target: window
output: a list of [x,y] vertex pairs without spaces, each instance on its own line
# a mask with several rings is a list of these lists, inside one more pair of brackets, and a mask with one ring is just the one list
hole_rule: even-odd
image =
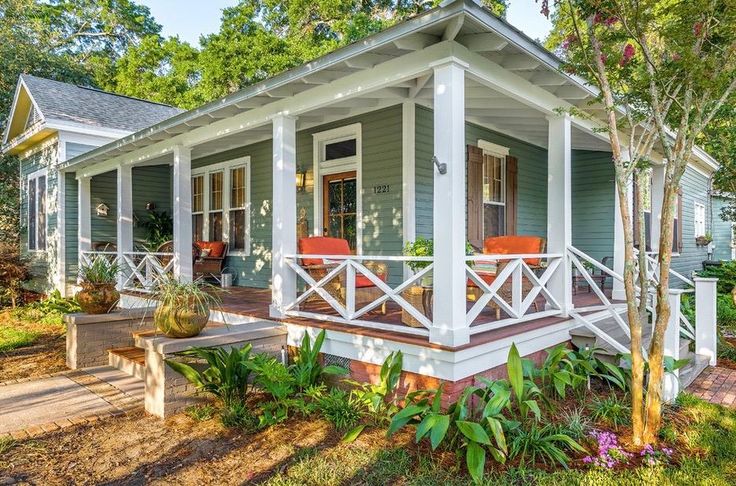
[[29,176],[27,185],[28,203],[28,247],[29,251],[42,251],[46,250],[46,244],[47,240],[46,235],[47,228],[46,187],[47,176],[45,171],[39,171]]
[[641,188],[634,180],[634,209],[632,217],[634,221],[634,245],[639,248],[641,239],[639,232],[639,228],[635,218],[638,213],[638,204],[640,194],[643,200],[643,212],[645,229],[644,241],[645,247],[645,251],[652,251],[651,242],[652,200],[651,202],[652,188],[652,176],[651,171],[644,172],[644,180]]
[[356,138],[349,138],[349,139],[331,142],[325,144],[325,153],[324,160],[327,161],[341,159],[356,156],[357,152],[357,147]]
[[249,255],[250,189],[250,157],[242,158],[193,170],[192,183],[192,218],[193,240],[198,241],[228,241],[230,254]]
[[505,221],[506,211],[506,158],[497,155],[484,152],[483,159],[483,218],[484,236],[495,236],[504,235],[506,227]]
[[673,210],[674,219],[673,226],[673,232],[672,253],[681,253],[683,244],[682,231],[681,219],[682,221],[682,195],[680,190],[675,198],[675,202]]
[[694,234],[696,238],[701,236],[705,236],[706,232],[706,207],[702,203],[694,202]]
[[199,241],[202,239],[204,224],[204,176],[200,175],[192,177],[192,221],[193,241]]

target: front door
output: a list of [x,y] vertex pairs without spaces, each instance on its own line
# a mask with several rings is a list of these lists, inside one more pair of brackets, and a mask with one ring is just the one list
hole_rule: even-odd
[[357,177],[355,171],[339,173],[323,176],[323,235],[331,237],[346,239],[352,251],[355,252],[356,246],[357,211]]

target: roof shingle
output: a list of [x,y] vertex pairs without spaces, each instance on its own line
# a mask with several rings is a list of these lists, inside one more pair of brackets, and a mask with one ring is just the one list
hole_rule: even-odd
[[84,87],[24,74],[22,78],[44,117],[87,125],[135,132],[160,122],[184,111],[171,106],[110,93],[93,88]]

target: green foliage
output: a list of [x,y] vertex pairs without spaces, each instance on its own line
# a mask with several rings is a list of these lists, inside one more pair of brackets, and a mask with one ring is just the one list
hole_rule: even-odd
[[0,328],[0,352],[6,352],[15,349],[31,345],[37,339],[39,335],[38,333],[29,331],[24,329],[20,329],[9,326],[2,325]]
[[28,260],[21,255],[17,246],[10,243],[0,242],[0,297],[7,296],[14,308],[18,305],[23,289],[23,284],[31,279],[31,274]]
[[551,465],[558,464],[567,469],[569,458],[565,450],[584,452],[584,448],[569,436],[559,432],[557,428],[550,424],[543,426],[532,424],[527,428],[521,428],[517,430],[510,444],[509,453],[510,458],[518,458],[520,465],[524,466],[528,464],[533,465],[541,460],[544,464]]
[[611,394],[604,398],[596,396],[593,399],[588,408],[594,421],[599,422],[617,428],[630,423],[631,413],[631,407],[627,397],[621,398],[614,394]]
[[13,310],[12,315],[20,319],[45,324],[62,326],[63,315],[70,313],[78,312],[81,310],[78,304],[74,298],[63,298],[58,290],[54,290],[46,299],[39,300]]
[[560,422],[557,426],[557,431],[568,436],[574,440],[579,441],[585,437],[591,426],[591,422],[583,407],[565,411],[560,416]]
[[229,351],[221,348],[194,348],[184,351],[179,355],[206,361],[207,367],[202,370],[189,364],[173,360],[166,360],[167,364],[174,370],[182,375],[200,390],[211,394],[221,401],[226,409],[235,404],[244,404],[248,394],[252,370],[250,363],[251,343],[241,348],[232,347]]
[[150,295],[150,301],[155,305],[159,307],[166,307],[170,309],[187,309],[199,314],[209,314],[210,309],[219,307],[221,303],[221,299],[218,293],[219,289],[203,280],[199,279],[189,282],[181,282],[175,277],[167,275],[158,279],[157,285],[154,290]]
[[[525,379],[525,368],[530,371],[534,368],[529,366],[530,362],[521,359],[518,350],[513,343],[508,354],[507,367],[508,381],[515,400],[515,404],[519,413],[522,418],[527,418],[531,412],[538,421],[541,417],[541,412],[537,401],[542,395],[540,390],[534,382],[530,379]],[[526,376],[531,374],[528,370]]]
[[351,393],[338,388],[331,388],[326,394],[323,387],[309,395],[315,400],[317,410],[321,416],[333,424],[337,430],[346,430],[355,426],[362,419],[362,407]]
[[367,426],[381,426],[388,425],[399,409],[395,392],[403,367],[403,355],[400,351],[390,353],[380,368],[378,384],[363,383],[350,380],[345,381],[355,387],[352,394],[356,402],[361,405],[366,423],[359,425],[347,433],[343,439],[349,442],[355,440],[364,431]]
[[220,414],[221,421],[224,426],[230,428],[240,428],[249,431],[257,429],[259,424],[259,419],[252,412],[246,404],[238,401],[234,401],[223,407]]
[[555,395],[564,399],[568,388],[578,389],[586,383],[586,376],[578,371],[578,366],[579,362],[574,351],[570,350],[563,343],[552,349],[547,351],[547,356],[541,367],[537,370],[535,370],[534,377],[539,380],[541,388],[547,396]]
[[254,384],[262,390],[270,395],[271,399],[278,401],[284,400],[296,393],[296,382],[286,366],[274,357],[264,354],[259,354],[254,357],[250,365],[255,374]]
[[320,362],[319,355],[326,336],[326,331],[322,329],[312,345],[309,335],[305,333],[293,364],[289,368],[290,374],[294,377],[295,385],[300,392],[303,392],[306,388],[320,384],[324,375],[344,375],[348,373],[347,369],[333,365],[323,367]]
[[717,287],[718,294],[730,294],[730,293],[736,285],[736,261],[728,261],[718,266],[709,266],[697,273],[699,277],[718,278]]
[[[414,242],[407,242],[403,250],[403,254],[406,256],[425,257],[429,257],[433,256],[433,240],[419,236]],[[432,262],[426,261],[410,261],[406,263],[412,271],[416,272],[428,266]]]
[[9,451],[18,444],[15,439],[8,435],[3,435],[5,436],[0,437],[0,456]]
[[173,240],[173,218],[165,211],[160,212],[153,210],[147,211],[146,219],[138,222],[138,226],[146,230],[146,243],[150,251],[156,251],[162,244]]
[[90,264],[81,263],[79,270],[79,275],[82,285],[86,284],[92,286],[108,284],[115,284],[120,271],[120,267],[117,263],[104,258],[94,258]]
[[216,414],[217,410],[214,406],[209,404],[194,406],[189,407],[185,410],[186,414],[190,416],[194,420],[200,422],[209,420],[213,418]]
[[[7,245],[12,248],[19,248],[20,242],[20,192],[19,163],[16,157],[4,154],[0,154],[0,247]],[[2,59],[2,53],[3,47],[0,45],[0,59]],[[0,93],[0,101],[4,97],[4,93]],[[0,90],[2,89],[1,85],[2,81],[0,80]],[[0,117],[4,113],[0,110]],[[4,74],[0,73],[0,79],[3,75]]]

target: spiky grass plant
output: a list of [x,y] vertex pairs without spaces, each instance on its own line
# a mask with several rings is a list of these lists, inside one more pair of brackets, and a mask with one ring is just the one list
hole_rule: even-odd
[[106,285],[115,284],[121,269],[117,263],[104,258],[95,258],[91,263],[80,265],[79,274],[82,285]]

